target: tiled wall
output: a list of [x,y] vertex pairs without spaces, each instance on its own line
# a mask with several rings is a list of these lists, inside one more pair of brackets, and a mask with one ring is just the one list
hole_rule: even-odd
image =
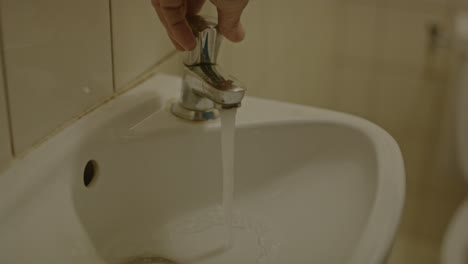
[[[333,1],[325,0],[295,1],[293,5],[284,5],[284,1],[274,0],[270,1],[258,0],[251,3],[244,19],[248,29],[246,41],[239,45],[226,45],[223,63],[232,72],[249,85],[249,94],[259,96],[331,108],[360,115],[377,122],[393,134],[400,134],[408,137],[422,130],[431,117],[427,112],[439,89],[427,86],[425,72],[435,66],[426,60],[447,51],[441,50],[430,56],[426,56],[428,52],[427,28],[430,23],[436,24],[442,29],[447,29],[450,21],[449,11],[437,7],[418,10],[388,4],[384,1]],[[414,123],[412,117],[401,113],[409,113],[409,107],[418,117],[419,122]],[[274,19],[281,16],[285,19]],[[407,133],[410,126],[411,133]]]
[[[8,164],[12,157],[12,152],[10,138],[9,124],[8,120],[6,98],[6,94],[4,86],[3,68],[1,64],[0,65],[0,170]],[[2,55],[0,51],[0,62],[2,61]]]
[[154,11],[148,1],[138,0],[111,0],[112,6],[113,40],[114,56],[115,84],[117,90],[125,89],[129,84],[133,80],[148,69],[158,63],[174,50],[171,43],[167,39],[166,33],[156,17]]
[[151,6],[150,1],[142,0],[133,1],[123,0],[87,0],[79,1],[43,0],[39,1],[29,0],[20,1],[12,0],[3,0],[1,8],[1,23],[5,59],[8,99],[1,81],[0,94],[0,166],[4,167],[11,154],[9,131],[6,112],[6,98],[10,106],[9,112],[12,126],[14,151],[19,156],[74,118],[107,99],[116,91],[128,88],[132,81],[149,68],[161,63],[174,52]]
[[28,0],[21,1],[11,0],[2,0],[2,25],[7,82],[15,152],[22,153],[67,121],[108,97],[112,95],[112,72],[110,36],[109,4],[107,0],[93,0],[71,1],[49,0],[40,1]]

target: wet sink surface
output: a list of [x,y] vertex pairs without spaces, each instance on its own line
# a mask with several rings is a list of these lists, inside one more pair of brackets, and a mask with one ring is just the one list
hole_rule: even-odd
[[[239,127],[237,131],[235,183],[235,224],[236,242],[233,249],[206,259],[199,263],[246,263],[266,255],[273,254],[279,263],[295,260],[298,264],[306,260],[319,262],[342,263],[350,256],[365,227],[375,197],[377,167],[374,149],[371,142],[360,132],[343,126],[322,123],[304,122]],[[111,142],[92,155],[99,163],[100,176],[90,189],[76,188],[74,196],[78,214],[96,246],[105,258],[109,258],[111,263],[128,256],[141,254],[151,249],[159,254],[185,263],[223,245],[223,227],[222,216],[219,209],[222,187],[219,130],[193,132],[190,128],[160,132],[144,138],[129,138],[123,142]]]

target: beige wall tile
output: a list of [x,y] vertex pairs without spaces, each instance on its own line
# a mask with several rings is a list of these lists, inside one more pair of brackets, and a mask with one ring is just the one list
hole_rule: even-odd
[[158,66],[157,70],[159,73],[163,73],[177,76],[182,77],[183,71],[183,66],[182,53],[178,52],[177,53],[173,53],[171,56],[166,59]]
[[[450,222],[456,211],[462,203],[466,196],[462,197],[449,197],[433,191],[429,189],[424,188],[422,193],[416,196],[408,196],[407,202],[408,208],[405,212],[409,214],[406,221],[410,224],[406,228],[407,234],[430,241],[441,243]],[[409,212],[410,208],[414,211]]]
[[[6,89],[5,91],[4,87],[3,67],[0,63],[0,170],[5,167],[12,158],[11,144],[10,139],[9,126],[7,114],[6,93]],[[3,60],[0,56],[0,62]]]
[[150,1],[142,0],[112,0],[112,6],[113,49],[114,63],[115,83],[117,90],[125,88],[125,86],[149,68],[159,63],[172,52],[175,50],[171,43],[152,6]]
[[388,260],[388,264],[439,264],[440,254],[440,244],[432,241],[410,236],[399,236],[396,241],[390,257]]
[[355,61],[350,61],[340,67],[337,67],[335,79],[336,83],[334,91],[333,109],[357,115],[369,119],[373,119],[373,99],[376,81],[373,75],[372,64],[367,62]]
[[429,25],[436,24],[442,29],[448,29],[450,22],[449,15],[446,10],[423,10],[421,11],[396,8],[386,8],[383,14],[382,36],[380,46],[382,47],[381,56],[377,59],[398,68],[403,67],[415,69],[417,71],[422,72],[425,67],[425,63],[428,55],[429,37]]
[[45,0],[41,1],[29,0],[20,1],[12,0],[4,0],[2,9],[5,55],[15,148],[16,152],[23,152],[65,122],[112,94],[112,78],[109,5],[108,0],[85,0],[79,1]]
[[468,2],[465,0],[451,0],[455,2],[454,3],[455,8],[459,8],[457,9],[468,11]]
[[[397,8],[401,10],[408,10],[417,11],[438,10],[450,8],[451,4],[456,0],[409,0],[411,1],[405,0],[381,0],[383,6],[385,6],[393,8]],[[460,0],[463,1],[465,0]]]
[[458,155],[457,128],[457,112],[458,108],[457,104],[458,98],[457,83],[455,80],[451,86],[452,90],[448,86],[449,94],[443,102],[440,102],[436,109],[442,116],[441,127],[437,128],[441,133],[436,134],[433,161],[435,169],[429,174],[426,183],[426,189],[439,194],[443,197],[454,200],[459,199],[464,197],[468,197],[468,183],[463,175],[462,168]]
[[379,27],[381,27],[379,14],[381,10],[378,9],[376,1],[370,3],[352,2],[345,2],[344,5],[343,30],[342,35],[343,33],[342,53],[347,58],[355,60],[366,60],[368,61],[373,60],[376,54]]
[[394,136],[398,138],[413,138],[426,137],[430,134],[428,130],[428,122],[432,122],[431,117],[432,104],[435,99],[433,96],[433,89],[440,88],[430,85],[423,80],[410,74],[405,74],[405,68],[401,69],[388,69],[377,73],[377,84],[375,88],[377,92],[376,117],[375,121]]
[[223,52],[221,63],[227,70],[242,81],[246,83],[249,95],[259,96],[299,103],[328,106],[330,94],[326,90],[332,83],[332,68],[335,51],[336,2],[327,0],[309,1],[297,1],[292,4],[284,4],[284,1],[276,0],[260,0],[250,2],[243,19],[247,33],[245,41],[239,44],[226,43]]
[[431,161],[431,157],[430,153],[432,142],[429,142],[427,137],[423,134],[419,137],[408,137],[400,138],[401,134],[396,138],[400,146],[404,158],[406,173],[406,193],[411,196],[420,196],[430,178],[430,173],[434,170],[434,165]]

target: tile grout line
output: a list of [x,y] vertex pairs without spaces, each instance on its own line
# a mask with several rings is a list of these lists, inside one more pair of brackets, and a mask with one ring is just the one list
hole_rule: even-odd
[[159,67],[165,62],[170,59],[177,54],[177,51],[173,51],[168,54],[160,61],[157,62],[150,67],[149,67],[138,76],[126,85],[122,88],[124,89],[118,90],[109,97],[99,102],[80,113],[72,117],[67,121],[61,125],[57,127],[45,136],[40,139],[31,146],[25,150],[17,154],[17,158],[21,158],[25,156],[30,152],[40,146],[51,138],[55,136],[68,127],[72,125],[79,120],[85,116],[95,111],[101,107],[116,99],[122,95],[130,91],[134,88],[146,81],[155,75],[159,73]]
[[339,78],[328,77],[331,81],[331,86],[332,94],[328,96],[328,108],[332,108],[341,107],[339,98],[338,94],[340,93],[341,85],[343,79],[344,73],[344,66],[345,60],[343,55],[347,40],[348,36],[342,32],[347,30],[346,26],[346,22],[348,14],[349,8],[349,0],[344,1],[336,1],[334,6],[335,10],[334,10],[336,18],[334,20],[335,26],[334,24],[332,43],[333,41],[333,53],[332,58],[333,62],[333,69],[337,74]]
[[372,49],[372,53],[371,58],[369,63],[370,69],[370,75],[367,81],[370,88],[369,93],[369,98],[375,98],[369,102],[370,114],[369,118],[375,122],[380,124],[380,112],[379,108],[380,100],[380,84],[379,77],[382,72],[384,67],[383,65],[385,50],[386,49],[384,41],[385,37],[387,34],[387,24],[386,24],[388,12],[388,4],[386,0],[382,0],[381,2],[375,4],[375,12],[373,33],[374,35],[373,39],[374,43]]
[[111,58],[112,77],[112,81],[113,93],[117,92],[116,82],[115,57],[114,37],[114,26],[113,19],[112,4],[112,0],[108,0],[109,6],[109,16],[110,28],[109,26],[110,32],[110,38]]
[[158,69],[162,64],[171,59],[179,52],[177,50],[173,50],[162,58],[154,63],[149,67],[145,70],[143,71],[131,81],[127,83],[120,89],[115,92],[116,95],[120,95],[126,91],[130,90],[151,77],[152,76],[157,73]]
[[3,34],[4,36],[3,27],[3,23],[2,8],[0,4],[0,55],[1,59],[0,64],[2,68],[1,74],[3,75],[3,81],[5,97],[6,108],[6,112],[8,124],[9,129],[8,129],[10,140],[10,150],[12,157],[16,157],[14,142],[13,125],[11,109],[10,96],[8,86],[8,81],[6,63],[5,52],[5,48]]

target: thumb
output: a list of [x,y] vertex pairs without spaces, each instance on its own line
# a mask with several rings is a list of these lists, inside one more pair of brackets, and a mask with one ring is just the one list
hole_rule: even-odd
[[212,1],[217,3],[220,5],[216,5],[218,10],[218,25],[219,29],[224,36],[228,39],[233,42],[239,42],[243,40],[245,36],[245,32],[242,25],[240,21],[242,13],[248,1],[236,0],[238,1],[224,0],[219,1]]

